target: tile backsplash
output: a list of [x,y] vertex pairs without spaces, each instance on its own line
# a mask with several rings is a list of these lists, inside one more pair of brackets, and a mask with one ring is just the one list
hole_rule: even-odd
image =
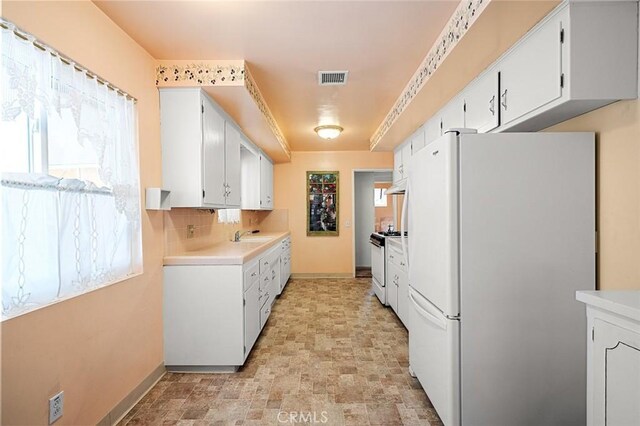
[[[288,231],[288,210],[256,211],[242,211],[240,224],[226,224],[218,223],[218,212],[212,213],[206,210],[183,208],[175,208],[164,213],[165,255],[170,255],[187,251],[197,250],[224,241],[232,240],[235,232],[256,229],[264,232]],[[188,238],[188,225],[193,225],[195,229],[193,237]]]

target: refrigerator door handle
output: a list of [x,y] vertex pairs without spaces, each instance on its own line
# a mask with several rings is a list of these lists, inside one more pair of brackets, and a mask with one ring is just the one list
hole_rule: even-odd
[[410,192],[411,181],[407,177],[407,182],[404,195],[402,211],[401,216],[401,237],[400,237],[402,248],[403,258],[408,269],[409,265],[407,251],[407,242],[405,236],[408,205],[408,201]]
[[409,287],[409,296],[417,312],[424,318],[441,329],[446,330],[447,326],[447,321],[443,318],[435,315],[429,312],[423,307],[421,303],[418,302],[414,296],[415,291]]

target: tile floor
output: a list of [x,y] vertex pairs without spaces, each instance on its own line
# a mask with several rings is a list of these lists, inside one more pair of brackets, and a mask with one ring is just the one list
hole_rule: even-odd
[[275,303],[269,320],[243,368],[239,372],[231,374],[182,374],[168,373],[127,415],[119,425],[163,424],[194,425],[275,425],[300,424],[353,425],[442,425],[440,419],[417,381],[408,374],[408,333],[391,309],[383,307],[370,291],[370,279],[340,279],[292,280]]

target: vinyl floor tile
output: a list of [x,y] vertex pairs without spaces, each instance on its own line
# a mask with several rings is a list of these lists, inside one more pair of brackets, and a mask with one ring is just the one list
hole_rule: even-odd
[[419,383],[408,373],[408,333],[390,308],[383,307],[372,293],[370,278],[340,279],[292,280],[273,306],[272,314],[244,366],[236,373],[214,374],[187,374],[167,373],[121,421],[119,425],[271,425],[314,424],[335,426],[402,425],[442,425],[441,421]]

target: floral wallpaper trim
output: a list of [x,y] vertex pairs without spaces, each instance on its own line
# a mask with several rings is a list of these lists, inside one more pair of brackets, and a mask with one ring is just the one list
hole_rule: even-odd
[[156,86],[172,86],[178,83],[185,83],[189,85],[200,85],[204,86],[217,85],[229,85],[236,86],[241,84],[244,79],[244,66],[242,61],[224,62],[206,62],[180,64],[178,60],[171,64],[160,64],[156,69]]
[[370,139],[370,148],[373,149],[380,141],[412,101],[449,53],[468,30],[487,5],[492,0],[462,0],[442,32],[416,71],[388,114]]
[[268,124],[275,137],[287,156],[287,157],[291,158],[291,149],[286,139],[279,128],[256,83],[251,74],[247,65],[245,63],[245,87],[257,105]]

